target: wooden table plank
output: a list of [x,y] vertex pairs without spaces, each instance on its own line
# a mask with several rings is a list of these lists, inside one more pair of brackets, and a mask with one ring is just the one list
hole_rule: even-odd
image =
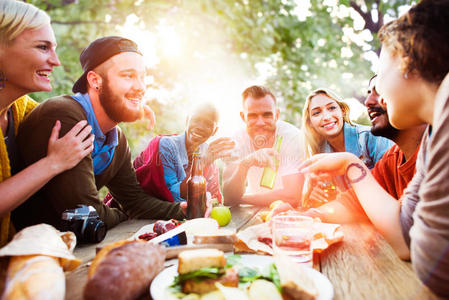
[[122,223],[108,231],[103,241],[97,244],[84,244],[77,245],[74,251],[74,255],[79,259],[85,262],[92,260],[95,256],[97,247],[101,248],[113,242],[129,238],[139,229],[144,226],[156,222],[153,220],[132,219]]
[[394,251],[381,235],[375,230],[371,224],[366,223],[362,224],[342,225],[345,236],[343,242],[333,245],[320,255],[321,272],[327,276],[334,286],[335,300],[342,299],[437,299],[419,280],[410,267],[410,263],[400,260]]
[[[409,263],[401,261],[380,234],[369,224],[342,225],[345,237],[343,242],[333,245],[314,259],[314,266],[330,279],[334,286],[336,299],[437,299],[419,280],[414,273]],[[74,254],[84,262],[80,267],[68,274],[66,282],[67,286],[66,299],[75,300],[82,299],[82,294],[87,278],[88,263],[95,255],[95,248],[122,239],[127,239],[143,226],[155,221],[151,220],[128,220],[109,231],[104,241],[97,245],[81,245],[76,247]],[[262,221],[256,216],[260,208],[249,206],[236,206],[231,208],[232,218],[230,224],[224,228],[239,231]],[[149,299],[146,294],[144,299]]]
[[[74,255],[84,262],[91,260],[95,257],[95,247],[103,247],[106,245],[116,241],[129,238],[142,227],[155,222],[157,220],[151,220],[133,219],[122,223],[107,232],[105,239],[101,242],[95,245],[90,244],[84,245],[79,245],[75,248]],[[230,208],[232,217],[231,218],[231,222],[223,228],[234,230],[237,232],[242,227],[260,210],[260,208],[251,206],[235,206]]]
[[[137,220],[135,219],[126,221],[109,230],[104,240],[98,244],[78,245],[74,251],[74,255],[83,261],[83,264],[73,271],[67,274],[66,279],[66,300],[83,300],[83,290],[87,280],[87,275],[89,263],[95,256],[97,247],[102,247],[113,242],[129,238],[143,226],[156,222],[153,220]],[[259,210],[259,208],[250,206],[235,206],[231,208],[231,222],[224,228],[234,230],[237,232],[255,216]],[[144,295],[144,299],[149,299],[149,295]]]
[[234,206],[230,208],[231,212],[231,222],[225,227],[223,228],[228,228],[233,229],[237,232],[249,226],[249,222],[253,222],[258,212],[261,210],[260,207],[253,206],[249,205],[237,205],[239,206]]

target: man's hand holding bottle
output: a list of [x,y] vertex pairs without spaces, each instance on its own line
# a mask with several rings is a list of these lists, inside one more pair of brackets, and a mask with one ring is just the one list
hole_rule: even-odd
[[266,167],[270,167],[274,169],[275,169],[275,159],[279,159],[279,153],[277,153],[274,149],[270,148],[262,148],[250,154],[241,160],[241,163],[248,168],[253,166],[262,168]]

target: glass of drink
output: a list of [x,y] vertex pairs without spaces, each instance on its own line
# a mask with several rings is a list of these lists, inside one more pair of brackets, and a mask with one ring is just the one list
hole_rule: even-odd
[[333,179],[322,179],[306,174],[305,178],[304,189],[303,187],[302,206],[305,209],[312,208],[316,208],[327,203],[336,199],[338,194],[338,189],[336,184]]
[[226,163],[233,162],[239,159],[240,158],[240,154],[238,150],[238,147],[237,142],[234,138],[230,138],[228,139],[234,143],[234,147],[227,152],[229,155],[228,157],[221,159]]
[[271,225],[273,240],[273,251],[279,253],[292,257],[295,262],[312,267],[313,250],[311,246],[313,237],[313,219],[305,216],[291,216],[285,215],[283,216],[275,216],[271,221]]

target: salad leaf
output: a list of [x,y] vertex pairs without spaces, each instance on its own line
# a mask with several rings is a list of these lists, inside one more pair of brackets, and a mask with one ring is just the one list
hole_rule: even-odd
[[230,255],[226,257],[226,263],[227,261],[226,268],[229,268],[235,265],[241,260],[241,256],[237,254],[233,254],[235,255]]
[[197,280],[210,279],[215,279],[220,277],[225,273],[223,268],[213,267],[210,267],[206,268],[202,268],[198,270],[184,274],[180,274],[176,276],[175,275],[174,281],[172,285],[173,286],[180,284],[185,281],[191,279]]
[[244,267],[246,266],[239,267],[239,282],[244,283],[250,283],[258,279],[264,279],[273,282],[273,283],[281,293],[281,288],[280,277],[275,264],[271,264],[266,267],[262,273],[256,268]]
[[263,278],[273,282],[273,283],[277,288],[279,291],[280,292],[282,291],[280,279],[280,276],[277,269],[275,264],[270,264],[266,273],[267,274],[264,274]]
[[258,269],[244,266],[238,269],[239,277],[239,282],[243,283],[252,282],[262,277],[262,275],[259,271]]
[[192,279],[196,281],[207,279],[215,279],[224,275],[226,269],[236,266],[239,276],[239,282],[243,284],[248,283],[248,284],[258,279],[264,279],[273,282],[273,283],[281,293],[280,276],[274,263],[268,265],[262,272],[256,267],[250,267],[242,265],[240,261],[242,257],[239,255],[231,255],[227,257],[227,264],[225,268],[219,268],[215,267],[211,268],[204,268],[188,273],[175,276],[174,281],[170,287],[179,287],[179,293],[180,291],[180,284],[187,280]]

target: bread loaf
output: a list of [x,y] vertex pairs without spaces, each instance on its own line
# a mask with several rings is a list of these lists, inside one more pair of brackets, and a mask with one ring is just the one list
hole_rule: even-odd
[[134,241],[132,242],[123,244],[113,249],[107,249],[108,253],[103,253],[101,260],[94,265],[94,270],[89,270],[90,276],[84,290],[84,300],[104,299],[127,300],[134,299],[138,297],[148,290],[149,285],[155,276],[162,270],[165,259],[165,247],[141,241]]
[[13,240],[4,247],[0,249],[0,257],[9,257],[9,262],[7,270],[6,279],[2,299],[63,300],[65,296],[65,280],[64,271],[70,271],[77,267],[81,262],[73,256],[72,252],[76,242],[76,236],[71,232],[60,232],[50,225],[44,224],[40,224],[25,228],[14,236]]
[[94,274],[95,273],[97,268],[101,262],[105,259],[107,255],[112,249],[117,248],[125,244],[132,243],[135,241],[126,240],[122,240],[107,245],[104,247],[98,252],[93,260],[90,265],[88,272],[88,278],[91,278]]
[[19,300],[23,299],[44,300],[60,300],[64,299],[65,293],[65,281],[64,272],[57,258],[41,255],[31,255],[29,256],[15,256],[11,257],[7,273],[7,279],[3,295],[1,300]]

